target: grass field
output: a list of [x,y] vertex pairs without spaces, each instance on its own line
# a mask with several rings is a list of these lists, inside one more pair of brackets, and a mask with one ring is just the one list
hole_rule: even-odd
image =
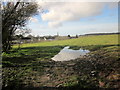
[[[118,34],[114,35],[106,35],[92,36],[82,36],[76,39],[63,40],[55,41],[44,42],[36,43],[27,44],[23,44],[22,47],[30,47],[45,46],[60,46],[58,45],[62,46],[66,45],[73,46],[84,46],[99,45],[118,45]],[[16,47],[18,46],[13,46]]]
[[[21,49],[17,49],[18,45],[13,46],[13,49],[8,53],[3,53],[3,59],[2,63],[3,67],[3,87],[6,87],[11,88],[9,87],[15,88],[14,90],[23,86],[29,86],[33,87],[44,86],[44,85],[49,86],[54,86],[60,85],[64,87],[79,86],[83,88],[88,87],[115,87],[113,84],[113,81],[115,82],[114,84],[118,82],[116,81],[119,80],[120,72],[120,68],[118,65],[120,64],[119,59],[120,50],[119,48],[120,46],[118,40],[118,34],[114,35],[109,35],[89,36],[83,36],[76,39],[63,40],[35,43],[21,44]],[[90,55],[92,55],[92,58],[87,58],[84,60],[79,60],[78,62],[74,62],[76,66],[72,68],[71,67],[67,67],[66,68],[67,64],[58,62],[56,63],[51,60],[52,57],[57,54],[60,50],[66,46],[67,45],[71,46],[70,48],[74,49],[78,49],[81,48],[91,50]],[[89,76],[91,71],[96,71],[97,75],[93,77]],[[77,76],[76,72],[78,73],[79,70],[82,73],[79,78],[79,73]],[[53,65],[63,65],[63,67],[57,67]],[[89,60],[93,61],[94,65],[93,66]],[[77,66],[77,70],[71,70]],[[73,63],[72,60],[71,62],[67,62],[69,63]],[[108,76],[114,78],[108,78]],[[48,80],[50,76],[51,80]],[[103,86],[100,86],[102,82]],[[96,67],[97,68],[92,68],[92,67]],[[99,76],[100,73],[101,76]]]

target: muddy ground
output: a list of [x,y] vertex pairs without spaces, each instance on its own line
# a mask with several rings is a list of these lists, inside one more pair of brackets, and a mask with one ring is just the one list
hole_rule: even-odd
[[[66,61],[62,62],[58,61],[57,62],[50,59],[51,58],[46,58],[46,62],[45,60],[42,61],[32,62],[32,67],[31,64],[26,65],[28,64],[17,65],[19,64],[13,65],[9,64],[8,63],[9,67],[5,66],[3,68],[3,89],[10,90],[20,90],[18,89],[25,90],[35,90],[39,89],[38,90],[44,89],[42,90],[56,90],[60,89],[61,90],[62,88],[66,90],[66,89],[81,88],[120,88],[120,64],[119,55],[119,50],[115,49],[116,52],[112,53],[113,52],[105,48],[106,49],[101,49],[93,51],[83,57],[74,60]],[[7,59],[5,58],[7,61],[8,59],[7,57]]]

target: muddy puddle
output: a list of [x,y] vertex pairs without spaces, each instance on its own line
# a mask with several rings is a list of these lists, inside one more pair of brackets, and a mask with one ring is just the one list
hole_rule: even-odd
[[85,50],[81,49],[77,50],[69,49],[71,47],[67,46],[65,47],[56,55],[52,58],[51,59],[55,61],[67,61],[79,58],[85,55],[90,52],[89,50]]

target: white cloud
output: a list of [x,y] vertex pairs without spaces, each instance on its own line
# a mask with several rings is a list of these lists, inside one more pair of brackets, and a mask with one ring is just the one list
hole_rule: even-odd
[[39,5],[44,9],[48,10],[48,12],[43,13],[41,16],[43,21],[48,21],[48,25],[51,27],[57,27],[61,26],[63,22],[70,21],[80,20],[82,18],[86,18],[86,17],[99,15],[101,14],[103,9],[106,4],[109,4],[107,5],[111,8],[113,8],[118,4],[116,3],[108,3],[92,2],[41,2],[43,3],[39,2]]

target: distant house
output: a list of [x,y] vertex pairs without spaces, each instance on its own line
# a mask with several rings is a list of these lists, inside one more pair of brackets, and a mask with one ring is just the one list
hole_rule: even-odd
[[44,38],[45,42],[47,40],[45,36]]
[[40,37],[36,39],[38,41],[43,42],[41,41],[46,41],[47,40],[46,37]]
[[42,36],[44,37],[40,37],[40,41],[51,41],[55,39],[55,36]]

